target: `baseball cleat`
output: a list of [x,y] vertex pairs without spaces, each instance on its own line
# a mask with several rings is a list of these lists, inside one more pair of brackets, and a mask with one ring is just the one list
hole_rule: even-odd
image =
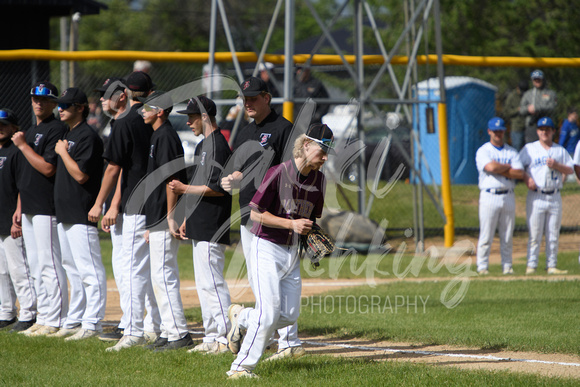
[[227,345],[216,341],[212,342],[204,342],[187,351],[190,353],[196,352],[208,354],[218,354],[230,352],[230,351]]
[[240,312],[244,309],[244,305],[235,304],[231,304],[228,310],[228,316],[230,320],[231,324],[231,328],[227,335],[228,345],[229,350],[234,354],[236,354],[239,352],[243,336],[240,328],[238,324],[238,320]]
[[162,336],[158,337],[156,341],[144,347],[147,349],[152,350],[165,346],[168,342],[168,339],[165,337],[160,337]]
[[47,335],[47,337],[65,337],[70,336],[75,334],[81,330],[81,324],[79,324],[71,328],[62,328],[55,333],[53,334]]
[[157,340],[160,335],[159,333],[153,332],[149,332],[145,331],[143,336],[147,343],[153,343]]
[[34,325],[35,321],[36,320],[30,320],[28,321],[19,321],[14,325],[10,331],[11,332],[15,332],[19,333],[25,331]]
[[35,323],[27,329],[22,331],[17,332],[26,336],[27,336],[35,332],[45,326],[43,325]]
[[513,275],[514,273],[513,268],[511,267],[505,267],[503,271],[503,275]]
[[30,337],[43,336],[47,336],[52,335],[58,332],[60,328],[49,326],[44,326],[39,329],[27,335]]
[[101,332],[101,331],[86,329],[80,329],[80,330],[71,336],[66,338],[65,337],[65,341],[74,341],[87,339],[93,337],[98,337]]
[[142,337],[138,337],[136,336],[124,335],[115,346],[107,348],[106,349],[107,352],[117,352],[123,349],[141,345],[145,344],[146,340]]
[[253,378],[260,378],[255,374],[251,371],[247,370],[243,369],[245,370],[231,370],[226,373],[228,375],[228,379]]
[[17,322],[17,318],[15,317],[9,320],[0,320],[0,329],[8,328],[10,326],[16,323]]
[[480,275],[489,275],[489,271],[486,269],[481,269],[483,270],[479,270],[478,273]]
[[298,358],[304,356],[306,353],[305,349],[301,346],[295,346],[293,347],[288,347],[280,350],[276,353],[273,355],[265,359],[264,361],[272,361],[279,360],[285,358]]
[[123,337],[124,329],[120,328],[121,327],[117,327],[111,332],[99,334],[99,340],[107,342],[114,341],[118,341]]
[[547,273],[553,275],[563,274],[567,274],[568,272],[568,270],[564,270],[558,269],[554,267],[547,269]]
[[536,274],[536,268],[532,267],[527,267],[526,271],[526,275]]
[[168,341],[166,345],[159,347],[154,350],[156,352],[160,352],[168,350],[174,350],[183,348],[187,348],[193,346],[193,341],[189,333],[187,333],[184,337],[178,340],[170,341]]

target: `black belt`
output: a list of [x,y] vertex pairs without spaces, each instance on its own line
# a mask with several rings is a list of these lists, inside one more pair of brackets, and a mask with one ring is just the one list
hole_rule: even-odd
[[507,189],[509,190],[491,189],[486,189],[485,192],[492,193],[492,194],[501,195],[506,194],[512,192],[512,190]]
[[559,191],[559,189],[548,190],[536,189],[535,191],[540,193],[549,195],[560,192]]

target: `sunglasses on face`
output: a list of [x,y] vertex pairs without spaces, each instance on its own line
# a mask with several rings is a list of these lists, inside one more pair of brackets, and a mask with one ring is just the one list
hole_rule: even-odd
[[61,103],[59,104],[58,105],[58,109],[61,110],[65,110],[72,106],[76,106],[76,104],[66,103]]

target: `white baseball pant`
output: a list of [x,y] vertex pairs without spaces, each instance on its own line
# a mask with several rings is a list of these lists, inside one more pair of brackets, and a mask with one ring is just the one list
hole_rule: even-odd
[[14,239],[9,235],[0,236],[0,320],[10,320],[17,316],[16,298],[20,306],[20,310],[18,314],[19,321],[30,321],[35,319],[36,315],[36,295],[33,280],[28,263],[22,237]]
[[229,328],[228,309],[231,303],[228,286],[223,275],[225,263],[225,245],[213,242],[201,241],[193,240],[193,259],[196,287],[201,306],[204,331],[204,335],[203,342],[210,343],[216,341],[227,345],[226,335]]
[[247,330],[239,352],[231,366],[231,370],[253,370],[261,357],[268,342],[275,330],[294,324],[299,318],[301,289],[300,264],[297,246],[289,246],[279,245],[254,236],[252,243],[251,268],[255,288],[256,304],[254,308],[246,308],[240,312],[238,323],[241,328]]
[[495,194],[482,190],[480,194],[479,207],[479,212],[480,232],[477,251],[477,270],[487,270],[489,265],[489,258],[491,245],[493,241],[496,229],[497,229],[500,242],[500,247],[502,270],[508,269],[512,267],[513,237],[513,232],[515,225],[515,194],[511,192],[504,194]]
[[[252,261],[246,258],[252,256],[251,253],[252,240],[255,235],[251,233],[252,223],[250,219],[247,224],[240,226],[240,230],[242,246],[246,263],[248,275],[248,280],[252,289],[255,293],[252,283],[252,271],[250,267]],[[281,328],[277,331],[279,336],[278,341],[278,351],[289,347],[301,346],[302,343],[298,337],[298,327],[296,322],[290,326]],[[275,340],[272,336],[267,345],[275,342]]]
[[68,291],[66,275],[62,265],[60,247],[57,232],[56,216],[36,215],[22,214],[22,230],[25,245],[37,296],[37,324],[61,328],[66,320],[68,309]]
[[539,192],[529,190],[527,196],[526,205],[527,223],[529,232],[528,249],[527,256],[528,254],[527,266],[533,268],[537,268],[538,264],[539,252],[543,234],[545,234],[546,257],[546,268],[552,268],[557,266],[558,242],[562,216],[562,207],[561,196],[559,192],[551,194],[543,194]]
[[[81,316],[82,328],[92,330],[101,331],[106,307],[106,274],[104,266],[102,262],[100,244],[97,227],[93,226],[81,224],[67,224],[59,223],[59,237],[64,260],[66,250],[70,251],[81,282],[81,288],[78,293],[83,294],[84,306]],[[71,294],[71,307],[72,305],[73,294]],[[71,293],[73,288],[71,283]]]
[[60,246],[62,265],[65,271],[69,285],[69,306],[66,320],[62,328],[70,329],[82,324],[82,318],[85,312],[86,306],[86,297],[81,278],[73,256],[73,251],[71,247],[62,223],[58,223],[57,228]]
[[[113,248],[112,249],[112,267],[116,285],[120,294],[129,288],[123,281],[126,277],[121,274],[126,268],[128,261],[123,259],[123,224],[124,214],[117,217],[115,225],[111,226],[110,231]],[[161,317],[157,305],[152,287],[151,285],[146,293],[145,306],[147,313],[144,320],[144,330],[148,332],[155,332],[159,333],[161,330]],[[119,323],[119,328],[124,329],[129,325],[129,315],[123,312],[122,316]]]
[[188,333],[187,323],[184,312],[180,291],[180,286],[179,271],[177,261],[177,254],[179,246],[179,240],[175,239],[168,230],[156,231],[150,232],[149,237],[149,245],[151,265],[151,276],[153,289],[162,320],[162,336],[167,338],[170,341],[175,341],[185,337]]

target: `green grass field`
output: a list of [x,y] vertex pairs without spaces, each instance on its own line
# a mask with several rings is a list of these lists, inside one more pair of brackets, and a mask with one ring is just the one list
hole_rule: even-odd
[[[530,281],[516,275],[513,281],[471,280],[465,289],[454,279],[461,271],[455,266],[435,266],[427,261],[419,265],[412,255],[371,255],[345,258],[338,269],[339,262],[326,258],[318,271],[312,272],[308,265],[303,265],[304,278],[368,278],[366,267],[372,267],[374,277],[397,278],[408,267],[407,278],[415,278],[415,269],[420,280],[344,289],[303,299],[299,327],[302,335],[323,335],[329,338],[400,341],[414,343],[418,346],[438,344],[460,345],[492,351],[506,350],[579,355],[578,304],[580,281],[555,281],[539,274]],[[117,353],[107,353],[103,350],[110,345],[94,339],[72,343],[52,338],[29,338],[0,331],[0,385],[88,386],[220,385],[226,383],[226,373],[234,355],[206,356],[179,351],[171,353],[153,353],[142,348],[135,348]],[[577,385],[577,380],[493,371],[470,371],[453,368],[390,361],[386,358],[359,359],[337,358],[326,355],[311,355],[296,360],[259,364],[256,371],[262,379],[227,383],[232,384],[353,386],[358,385],[522,385]],[[179,262],[183,278],[193,278],[190,246],[185,245],[180,248]],[[563,253],[559,262],[573,274],[579,274],[575,253]],[[202,322],[199,308],[187,310],[188,321]],[[452,309],[442,303],[457,295],[462,296]],[[229,263],[241,258],[231,250],[228,254]],[[111,245],[103,239],[103,257],[111,256],[105,252]],[[491,274],[500,274],[500,267],[491,266]],[[523,273],[523,264],[515,267],[517,273]],[[362,265],[366,265],[360,273],[355,273]]]

